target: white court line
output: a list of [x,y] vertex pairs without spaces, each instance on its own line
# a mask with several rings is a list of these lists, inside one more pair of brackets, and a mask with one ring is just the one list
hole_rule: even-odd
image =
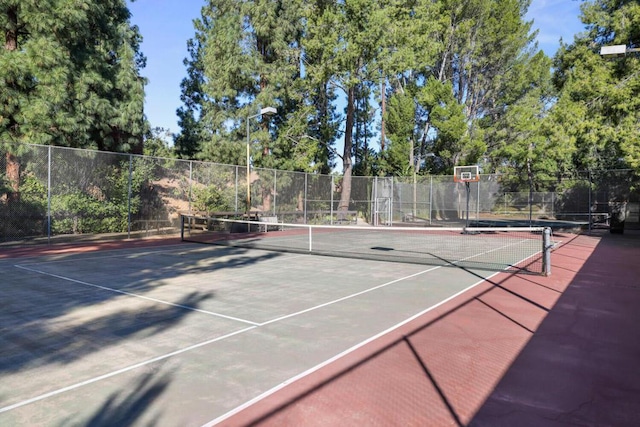
[[[252,326],[172,352],[99,376],[58,389],[5,407],[0,408],[0,413],[8,411],[96,382],[124,373],[155,362],[181,354],[254,329],[258,327],[342,301],[409,278],[415,277],[443,267],[438,266],[412,274],[360,292],[305,310],[291,314],[260,324],[198,309],[143,296],[65,277],[18,265],[13,265],[17,268],[84,285],[178,307],[251,324]],[[210,426],[218,423],[226,419],[250,405],[269,396],[287,385],[316,371],[338,359],[352,352],[394,330],[422,315],[434,309],[500,273],[496,272],[461,291],[384,331],[352,347],[314,367],[289,379],[277,386],[203,426]]]
[[104,286],[94,284],[54,274],[19,265],[14,265],[14,267],[28,271],[56,278],[67,281],[116,293],[159,303],[209,315],[248,324],[255,326],[259,326],[259,323],[222,314],[208,311],[185,305],[173,303],[166,301],[142,295],[120,290]]
[[0,413],[12,410],[22,406],[30,404],[59,394],[96,382],[127,372],[149,364],[157,362],[192,350],[245,332],[257,327],[251,326],[210,340],[209,340],[172,352],[111,372],[110,373],[98,376],[37,396],[8,406],[0,408]]
[[442,267],[443,266],[438,266],[425,270],[394,280],[366,289],[362,291],[345,296],[319,305],[312,307],[293,313],[258,324],[262,326],[273,323],[318,309],[356,297],[393,284],[404,280],[419,276],[425,273],[433,271]]
[[[443,267],[443,265],[439,265],[395,280],[355,293],[312,307],[261,323],[258,326],[262,326],[312,311],[359,296],[366,293],[379,289],[410,278],[416,277],[425,273],[433,271]],[[518,244],[528,240],[521,240],[523,241],[513,242],[500,247],[491,249],[479,254],[472,255],[455,261],[449,261],[445,260],[447,264],[454,265],[476,257],[480,256]],[[526,260],[534,255],[532,255],[524,259]],[[314,255],[306,255],[310,257]],[[491,277],[498,273],[494,273]],[[517,264],[524,261],[519,261]]]
[[[321,363],[287,380],[230,411],[211,421],[201,427],[211,427],[227,419],[258,402],[268,397],[292,383],[301,379],[340,359],[349,354],[395,330],[464,293],[468,291],[482,283],[503,272],[499,271],[488,276],[432,306],[397,324],[365,340]],[[318,308],[358,295],[383,287],[401,280],[417,276],[427,272],[441,268],[444,266],[437,266],[430,269],[422,271],[358,293],[306,310],[266,322],[260,325],[264,325]],[[481,254],[478,254],[448,263],[452,265],[488,253],[511,246],[511,243],[503,246],[489,250]]]
[[[73,258],[56,259],[44,261],[39,261],[23,263],[20,265],[37,265],[80,261],[97,259],[120,258],[136,258],[167,252],[176,252],[178,249],[181,254],[187,254],[193,252],[203,252],[209,250],[228,250],[228,246],[217,246],[213,245],[205,246],[194,243],[185,243],[181,244],[169,245],[156,249],[150,249],[143,251],[138,251],[145,248],[133,248],[113,249],[109,251],[120,252],[109,255],[104,255],[104,252],[93,252],[80,254],[76,253],[72,254],[49,254],[42,256],[31,257],[25,258],[26,260],[36,258],[48,256],[67,255],[73,256]],[[189,244],[191,247],[184,247]]]
[[315,366],[285,381],[269,390],[250,400],[230,411],[203,425],[202,427],[211,427],[227,419],[258,402],[268,397],[292,383],[297,381],[344,357],[349,354],[386,335],[446,303],[502,272],[497,272],[484,279],[480,280],[466,288],[407,319],[367,339]]
[[[184,244],[175,244],[173,245],[167,245],[159,249],[154,250],[148,247],[146,251],[141,252],[140,249],[145,249],[144,247],[140,248],[131,248],[109,249],[108,252],[125,252],[125,253],[114,253],[110,255],[106,255],[100,251],[84,253],[77,252],[73,253],[52,253],[21,258],[25,260],[30,260],[43,258],[47,257],[70,256],[74,258],[55,259],[23,263],[23,265],[37,265],[54,263],[73,262],[93,259],[98,258],[102,259],[113,258],[121,258],[134,255],[135,256],[145,256],[150,254],[174,251],[180,247],[184,248]],[[127,252],[135,251],[131,253],[126,253]]]

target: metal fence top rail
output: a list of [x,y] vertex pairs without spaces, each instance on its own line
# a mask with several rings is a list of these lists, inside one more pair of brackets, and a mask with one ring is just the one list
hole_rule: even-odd
[[[219,163],[203,160],[175,158],[168,157],[152,156],[141,154],[137,154],[118,152],[104,151],[93,149],[68,147],[38,144],[22,143],[17,144],[32,147],[50,148],[78,151],[89,152],[97,154],[107,154],[127,156],[150,159],[154,159],[166,161],[172,161],[189,162],[214,166],[246,168],[246,165],[236,165]],[[255,167],[254,170],[269,170],[287,173],[302,173],[315,176],[327,176],[342,177],[341,173],[324,174],[320,174],[316,172],[312,172],[276,169]],[[583,178],[582,175],[587,176],[592,175],[597,172],[603,172],[603,170],[594,171],[586,170],[576,171],[575,174],[562,176],[567,179]],[[401,176],[364,176],[352,175],[352,177],[373,179],[377,178],[384,179],[392,178],[407,179],[413,179],[413,175]],[[449,177],[453,180],[453,174],[418,174],[417,177]],[[606,172],[617,173],[628,172],[632,173],[637,171],[631,168],[623,168],[619,169],[607,169]],[[510,176],[510,174],[500,172],[484,173],[480,172],[479,176]]]

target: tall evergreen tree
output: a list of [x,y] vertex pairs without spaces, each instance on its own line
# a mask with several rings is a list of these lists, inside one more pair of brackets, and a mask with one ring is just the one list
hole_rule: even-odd
[[[524,78],[520,73],[532,61],[536,61],[534,40],[535,34],[531,32],[531,23],[524,20],[530,0],[475,0],[463,2],[445,0],[443,4],[443,15],[446,25],[441,37],[442,51],[431,76],[440,86],[433,82],[425,86],[420,98],[425,101],[426,125],[434,128],[432,142],[428,143],[429,133],[423,134],[428,138],[421,143],[431,148],[442,161],[438,163],[444,172],[451,172],[452,166],[459,164],[476,164],[488,149],[483,127],[488,127],[507,112],[509,103],[525,95],[527,90],[535,88],[538,81]],[[434,100],[431,92],[435,88],[440,98]],[[454,129],[454,124],[449,121],[455,117],[459,128]],[[450,89],[450,96],[446,93],[448,84]]]
[[140,36],[136,27],[130,27],[129,20],[130,14],[123,0],[84,1],[81,8],[76,2],[64,0],[52,0],[44,2],[27,2],[12,0],[4,0],[0,5],[0,25],[5,29],[5,45],[0,54],[0,142],[27,142],[120,151],[141,151],[140,141],[146,127],[143,115],[144,80],[138,73],[144,65],[144,58],[139,51]]
[[[435,2],[428,0],[416,0],[405,2],[388,2],[386,13],[390,20],[376,64],[380,71],[382,83],[381,92],[381,107],[389,100],[389,111],[381,111],[381,156],[386,167],[381,173],[392,174],[404,174],[417,172],[427,153],[426,141],[430,131],[430,124],[425,119],[425,110],[418,101],[417,97],[428,76],[432,73],[439,53],[443,50],[439,36],[444,30],[442,2]],[[388,146],[385,138],[389,139]]]
[[558,115],[557,127],[562,126],[575,142],[573,161],[576,168],[583,170],[612,169],[629,167],[640,168],[640,54],[630,54],[620,58],[606,58],[599,55],[599,47],[609,45],[624,45],[631,49],[640,47],[640,3],[630,0],[595,0],[586,2],[582,7],[581,19],[588,31],[575,38],[572,44],[562,46],[555,60],[554,80],[560,92],[559,106],[572,114]]
[[314,52],[317,61],[307,64],[307,71],[311,79],[318,82],[329,81],[343,92],[346,103],[345,111],[342,165],[343,178],[341,188],[341,195],[338,209],[346,211],[349,207],[351,192],[351,178],[353,174],[354,135],[357,109],[358,89],[363,87],[372,80],[372,66],[377,56],[389,19],[385,9],[385,2],[376,0],[361,0],[350,2],[329,2],[322,0],[312,3],[307,20],[308,24],[304,47]]
[[[303,98],[298,83],[301,73],[302,1],[281,2],[270,0],[239,2],[228,0],[210,0],[202,9],[202,17],[195,22],[196,35],[189,43],[190,58],[187,59],[188,75],[182,84],[183,107],[178,112],[182,129],[176,140],[177,149],[184,156],[229,163],[242,163],[246,128],[246,118],[255,115],[263,107],[272,106],[278,108],[278,117],[270,119],[278,127],[270,127],[267,121],[262,121],[259,131],[254,132],[260,119],[250,122],[251,140],[260,142],[260,150],[254,149],[252,158],[257,166],[282,167],[293,157],[289,154],[297,147],[291,143],[289,131],[281,138],[275,129],[285,129],[292,113],[301,108]],[[276,151],[280,156],[270,156]]]
[[[139,51],[140,36],[137,29],[129,24],[130,14],[123,0],[98,0],[78,2],[66,0],[52,0],[37,2],[2,0],[0,4],[0,26],[6,30],[4,48],[0,50],[0,143],[8,147],[8,153],[15,153],[18,143],[25,142],[118,151],[142,152],[142,137],[148,127],[143,115],[144,79],[138,74],[146,61]],[[18,186],[19,172],[13,154],[8,154],[7,173],[14,189]]]
[[414,119],[416,106],[413,98],[407,94],[402,92],[396,92],[389,100],[386,113],[384,117],[390,141],[386,150],[382,153],[384,161],[384,168],[386,173],[399,176],[409,175],[417,172],[414,160],[415,148],[415,124]]

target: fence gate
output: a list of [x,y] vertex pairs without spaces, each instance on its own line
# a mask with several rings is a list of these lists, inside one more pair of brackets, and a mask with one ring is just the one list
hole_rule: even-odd
[[374,226],[381,226],[379,225],[392,226],[392,216],[391,214],[392,210],[391,197],[379,197],[375,199],[374,208]]

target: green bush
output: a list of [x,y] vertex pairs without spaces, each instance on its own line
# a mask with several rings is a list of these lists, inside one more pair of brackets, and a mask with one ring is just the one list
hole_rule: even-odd
[[56,196],[52,198],[52,233],[57,234],[74,234],[124,232],[127,231],[128,217],[128,206],[105,200],[98,200],[88,195],[81,192]]
[[204,186],[202,187],[194,187],[192,191],[193,199],[193,206],[194,210],[202,212],[224,211],[228,211],[232,210],[231,204],[228,195],[226,195],[218,188],[214,186]]

